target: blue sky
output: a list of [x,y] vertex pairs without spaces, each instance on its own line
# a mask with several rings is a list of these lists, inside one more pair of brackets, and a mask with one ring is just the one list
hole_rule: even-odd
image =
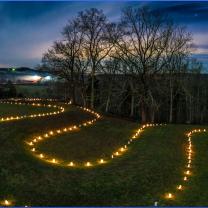
[[77,15],[77,12],[94,7],[102,10],[110,20],[115,21],[119,19],[121,9],[125,8],[127,6],[139,7],[143,5],[147,5],[154,10],[160,10],[160,12],[168,14],[171,17],[179,24],[186,26],[188,31],[190,31],[193,35],[193,41],[198,49],[194,52],[197,58],[204,63],[204,66],[208,68],[208,2],[181,1],[169,2],[160,2],[124,1],[120,1],[78,1],[46,2],[39,1],[37,2],[0,2],[0,67],[23,66],[33,67],[40,63],[42,55],[53,43],[53,41],[60,39],[62,28],[66,25],[67,21]]

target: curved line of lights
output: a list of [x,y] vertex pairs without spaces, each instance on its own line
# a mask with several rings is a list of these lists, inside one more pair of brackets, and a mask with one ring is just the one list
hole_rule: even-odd
[[[188,140],[187,149],[187,163],[186,163],[184,172],[182,180],[183,181],[182,183],[177,185],[176,188],[177,191],[180,191],[185,190],[185,185],[189,179],[192,174],[191,171],[192,164],[193,152],[192,138],[193,134],[198,133],[206,132],[206,129],[194,129],[186,134],[187,140]],[[173,200],[176,198],[176,194],[170,193],[166,193],[165,196],[166,199]]]
[[[81,127],[85,127],[91,125],[98,120],[101,116],[97,113],[96,112],[86,108],[80,107],[80,108],[86,112],[90,113],[95,116],[95,118],[91,120],[84,122],[80,124],[62,128],[63,129],[54,129],[44,133],[41,135],[35,137],[35,138],[27,140],[26,143],[28,145],[29,149],[34,156],[42,160],[42,161],[47,162],[53,165],[57,165],[74,168],[74,167],[79,168],[90,167],[98,165],[105,164],[116,158],[120,156],[128,150],[128,146],[137,139],[138,139],[139,135],[143,132],[145,128],[162,125],[163,124],[148,124],[144,125],[135,131],[137,132],[132,135],[132,136],[127,142],[126,144],[125,144],[116,151],[111,154],[108,158],[101,158],[93,162],[87,161],[84,162],[79,164],[73,161],[62,161],[58,159],[50,157],[48,157],[44,154],[37,151],[36,148],[37,144],[41,141],[49,138],[53,136],[54,136],[68,132],[75,131],[79,130]],[[6,206],[11,206],[15,203],[12,200],[6,199],[2,201],[1,200],[0,204]],[[43,100],[38,98],[31,99],[29,98],[23,100],[28,101],[38,101]],[[33,106],[40,106],[36,104],[36,105],[32,103]],[[50,107],[49,105],[41,105],[43,106]],[[59,107],[63,110],[64,110],[63,107]],[[56,101],[54,100],[47,100],[50,101]],[[23,104],[21,103],[14,103],[17,104]],[[56,106],[52,106],[54,107],[58,107],[57,104]],[[67,104],[72,104],[70,103],[64,103]],[[11,103],[9,102],[4,102],[7,103]],[[10,119],[13,120],[15,119]]]
[[54,157],[48,156],[42,152],[38,151],[37,149],[38,143],[44,140],[46,140],[57,135],[63,134],[67,132],[70,132],[80,130],[81,127],[85,127],[91,125],[98,120],[101,116],[97,113],[89,109],[80,107],[80,108],[86,112],[93,114],[95,117],[94,119],[87,121],[77,125],[69,126],[65,127],[61,129],[56,129],[50,130],[44,133],[33,138],[27,140],[26,143],[28,145],[29,149],[34,156],[46,162],[56,165],[58,165],[71,168],[77,168],[90,167],[104,164],[117,157],[122,155],[123,153],[127,151],[129,145],[136,139],[137,139],[140,134],[145,128],[154,126],[163,125],[161,124],[147,124],[142,126],[141,128],[137,129],[136,133],[127,141],[127,143],[120,147],[117,150],[107,157],[103,158],[99,158],[94,161],[85,161],[81,162],[61,160]]
[[[81,127],[89,126],[95,123],[101,116],[96,112],[86,108],[80,107],[83,111],[90,113],[95,116],[95,118],[77,125],[68,126],[60,129],[54,129],[44,133],[31,139],[26,140],[27,147],[31,151],[32,155],[39,159],[52,165],[57,165],[66,167],[71,168],[82,168],[93,167],[99,165],[105,164],[118,157],[122,155],[128,150],[128,146],[138,138],[139,136],[146,128],[156,126],[163,125],[161,124],[147,124],[140,127],[124,145],[107,157],[98,159],[94,161],[84,161],[79,163],[74,161],[66,161],[60,160],[54,157],[48,156],[42,152],[39,152],[37,149],[38,143],[44,140],[48,139],[57,135],[63,134],[69,132],[80,130]],[[186,162],[184,173],[181,184],[177,184],[175,193],[167,193],[163,196],[169,200],[174,200],[176,197],[176,191],[180,191],[185,190],[185,186],[191,175],[192,161],[193,155],[192,138],[193,134],[197,133],[206,132],[206,129],[194,129],[186,134],[188,143],[187,146],[187,164]],[[20,103],[14,102],[16,103],[5,101],[0,103],[5,103],[23,105],[41,106],[46,107],[52,107],[60,109],[56,114],[64,111],[64,108],[56,105],[49,105],[37,103],[28,104],[20,102]],[[12,200],[4,199],[6,200],[1,201],[0,204],[5,206],[9,206],[13,205]],[[39,99],[34,98],[32,99],[28,98],[23,100],[28,101],[39,101],[43,99]],[[33,113],[33,115],[29,115],[25,117],[21,115],[19,119],[35,117]],[[47,113],[41,116],[47,116],[54,115],[54,111],[53,113]],[[7,117],[9,118],[3,121],[11,120],[15,120],[15,118]],[[47,101],[58,101],[56,100],[48,99]],[[36,114],[37,117],[41,114]],[[72,104],[70,103],[64,103],[67,104]]]
[[[38,107],[45,107],[59,109],[57,110],[52,112],[46,113],[32,114],[28,115],[16,116],[4,117],[0,117],[0,122],[4,122],[9,121],[19,120],[27,118],[43,117],[47,116],[51,116],[59,114],[65,111],[64,107],[56,105],[47,104],[35,103],[33,102],[36,101],[57,101],[54,99],[49,99],[33,98],[15,99],[17,98],[13,99],[8,99],[8,101],[5,100],[1,101],[0,100],[0,104],[5,104],[22,105],[28,105]],[[0,205],[5,206],[13,206],[14,204],[13,200],[5,199],[1,201],[0,200]],[[25,103],[25,101],[32,101],[33,103]],[[71,104],[69,103],[64,103],[67,104]],[[27,207],[26,205],[25,207]]]
[[28,118],[44,117],[47,116],[56,115],[61,113],[65,111],[64,107],[56,105],[47,104],[35,103],[28,103],[20,102],[14,101],[16,102],[10,101],[0,101],[0,104],[5,104],[22,105],[26,105],[38,107],[45,107],[58,109],[58,110],[51,112],[46,113],[42,113],[26,115],[16,116],[4,117],[0,117],[0,122],[3,122],[17,120]]

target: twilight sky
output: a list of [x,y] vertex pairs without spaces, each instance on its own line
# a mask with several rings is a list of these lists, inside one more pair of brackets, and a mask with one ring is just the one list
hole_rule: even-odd
[[121,9],[125,8],[127,6],[139,7],[143,5],[147,5],[152,9],[159,9],[161,12],[166,13],[174,19],[179,24],[186,26],[188,31],[189,31],[193,34],[194,42],[198,49],[194,52],[196,57],[203,62],[208,71],[208,2],[184,1],[167,2],[133,1],[118,1],[64,1],[60,2],[52,1],[50,2],[44,1],[10,2],[0,2],[0,67],[24,66],[33,67],[40,63],[42,55],[53,43],[56,40],[60,39],[62,28],[66,25],[67,21],[77,15],[77,12],[94,7],[103,10],[106,15],[110,20],[115,21],[119,19]]

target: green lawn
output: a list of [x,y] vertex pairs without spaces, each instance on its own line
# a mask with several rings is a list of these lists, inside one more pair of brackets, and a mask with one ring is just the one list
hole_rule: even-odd
[[[130,206],[153,205],[155,201],[159,201],[159,205],[208,205],[208,188],[208,180],[207,176],[208,172],[206,167],[208,158],[207,148],[208,144],[206,133],[193,137],[193,142],[195,154],[193,162],[193,175],[187,184],[187,188],[182,192],[177,192],[174,200],[165,200],[164,195],[168,192],[174,192],[177,184],[181,183],[181,179],[184,173],[184,167],[186,163],[186,159],[185,150],[187,143],[184,132],[194,128],[194,126],[184,125],[170,125],[150,128],[144,131],[138,140],[132,144],[124,155],[102,166],[82,169],[60,167],[51,165],[40,160],[34,157],[25,148],[24,141],[29,138],[51,129],[63,127],[89,120],[92,116],[83,112],[75,107],[69,106],[65,113],[50,117],[28,119],[0,124],[0,165],[1,169],[0,174],[0,200],[5,199],[13,199],[16,205],[51,206],[93,206],[97,205],[102,206]],[[80,131],[66,134],[55,137],[41,143],[39,147],[41,150],[62,159],[89,160],[107,155],[122,145],[135,131],[138,127],[137,123],[108,117],[102,119],[92,126],[82,128]]]
[[182,194],[178,196],[178,200],[176,200],[177,205],[188,206],[188,205],[197,206],[208,206],[208,171],[207,167],[208,161],[208,150],[207,152],[208,146],[208,137],[207,133],[200,133],[202,134],[197,134],[193,137],[193,141],[195,156],[194,156],[192,172],[192,177],[185,190]]

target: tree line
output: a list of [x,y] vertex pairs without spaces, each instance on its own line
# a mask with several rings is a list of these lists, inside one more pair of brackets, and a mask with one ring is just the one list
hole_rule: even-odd
[[193,49],[192,36],[184,27],[177,24],[169,17],[145,7],[139,8],[128,7],[122,11],[121,18],[116,22],[110,22],[103,12],[104,11],[93,8],[79,12],[78,15],[67,23],[63,30],[61,40],[54,42],[53,46],[43,55],[42,68],[46,68],[59,77],[64,86],[67,86],[68,96],[73,103],[98,109],[107,113],[111,113],[134,118],[143,122],[156,122],[202,123],[206,122],[207,106],[207,89],[206,79],[200,74],[203,68],[201,63],[191,57],[192,47]]

